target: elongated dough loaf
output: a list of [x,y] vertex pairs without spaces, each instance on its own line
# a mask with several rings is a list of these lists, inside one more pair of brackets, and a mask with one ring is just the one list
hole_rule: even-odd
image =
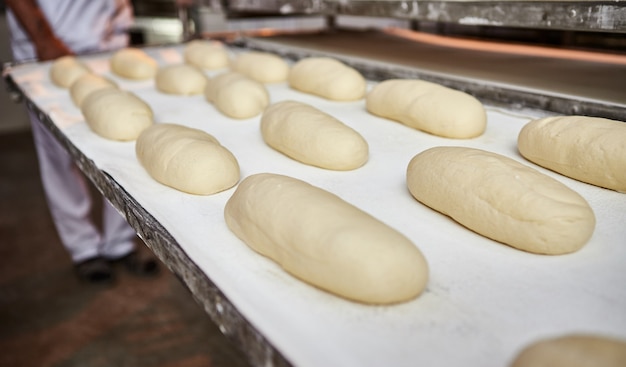
[[158,69],[155,79],[155,87],[160,91],[168,94],[181,95],[189,95],[202,94],[206,88],[207,78],[205,74],[199,69],[193,66],[185,64],[176,64],[172,65],[168,65]]
[[131,92],[124,91],[114,88],[106,88],[95,91],[85,98],[81,106],[81,111],[89,127],[97,134],[105,138],[113,140],[126,141],[135,140],[143,130],[153,124],[153,114],[152,110],[148,104]]
[[156,74],[158,67],[156,60],[146,54],[143,50],[134,48],[124,48],[115,52],[110,59],[110,68],[113,73],[124,78],[139,80],[149,79],[153,78]]
[[240,119],[251,118],[261,113],[269,103],[269,94],[264,85],[236,72],[228,72],[219,75],[208,81],[205,91],[205,97],[209,102],[214,104],[217,109],[224,114],[230,117]]
[[241,53],[232,63],[232,70],[240,73],[260,83],[275,83],[287,80],[289,69],[288,64],[281,58],[276,55],[265,52],[250,51],[252,52]]
[[261,121],[261,132],[264,140],[269,146],[290,157],[306,164],[333,170],[351,170],[360,167],[368,161],[368,144],[359,133],[335,118],[309,105],[294,101],[283,101],[271,105],[264,111]]
[[296,179],[280,175],[264,173],[250,176],[243,180],[225,206],[225,220],[230,230],[254,250],[277,262],[288,272],[306,282],[345,298],[364,303],[383,304],[407,301],[419,295],[425,288],[428,276],[428,266],[422,254],[413,243],[397,231],[331,193]]
[[410,161],[407,171],[407,184],[410,192],[420,202],[450,217],[470,229],[484,236],[525,251],[543,254],[563,254],[577,251],[590,239],[595,226],[594,213],[584,198],[558,181],[512,159],[493,153],[472,148],[454,147],[435,147],[418,154]]
[[56,85],[62,88],[68,88],[79,78],[84,74],[89,73],[90,69],[78,59],[73,56],[67,55],[69,56],[64,56],[57,59],[51,65],[49,73],[51,81]]
[[410,127],[435,135],[449,138],[464,139],[476,137],[482,134],[486,128],[487,118],[485,110],[480,101],[468,94],[433,83],[417,80],[390,79],[378,84],[368,94],[366,100],[366,107],[369,112],[378,116],[398,121]]
[[85,98],[92,93],[98,90],[106,88],[117,88],[117,84],[109,79],[105,78],[105,77],[90,73],[85,73],[76,80],[70,87],[70,95],[74,104],[80,108]]
[[518,149],[525,158],[541,166],[580,181],[622,192],[626,192],[626,122],[622,122],[608,119],[582,116],[561,116],[538,119],[530,122],[523,127],[518,136]]
[[239,179],[240,170],[237,160],[229,150],[222,146],[212,135],[200,130],[174,124],[161,124],[154,125],[142,132],[136,143],[136,154],[139,161],[150,175],[158,182],[184,192],[200,195],[208,195],[223,191],[235,185]]
[[288,80],[290,87],[303,92],[316,95],[330,100],[343,101],[353,101],[361,99],[365,96],[366,88],[366,82],[362,75],[356,70],[335,59],[326,57],[309,57],[299,61],[290,69]]
[[608,337],[596,335],[576,334],[572,334],[550,339],[541,340],[525,348],[514,360],[511,367],[622,367],[626,366],[626,342]]
[[187,44],[184,50],[184,58],[186,63],[202,69],[212,70],[224,68],[228,67],[230,61],[228,53],[222,43],[217,41],[199,40],[194,40]]

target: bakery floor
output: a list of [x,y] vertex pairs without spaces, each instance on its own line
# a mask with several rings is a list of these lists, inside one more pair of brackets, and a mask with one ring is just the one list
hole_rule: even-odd
[[[247,366],[244,354],[222,335],[180,281],[161,264],[161,273],[156,278],[137,278],[118,270],[115,285],[100,286],[79,282],[73,272],[71,261],[60,242],[49,214],[39,176],[38,166],[31,135],[27,128],[0,133],[0,366],[22,367],[69,366],[93,367],[116,366],[150,367]],[[101,205],[96,205],[94,212],[98,211]],[[141,245],[141,251],[150,251]]]

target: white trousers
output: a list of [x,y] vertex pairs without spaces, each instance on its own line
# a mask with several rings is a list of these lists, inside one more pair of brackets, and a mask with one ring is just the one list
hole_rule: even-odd
[[103,213],[102,234],[95,225],[91,217],[92,197],[85,178],[68,153],[52,134],[39,120],[35,114],[29,111],[36,151],[38,156],[41,178],[45,194],[52,217],[62,243],[75,263],[98,256],[109,258],[119,258],[133,251],[135,247],[135,231],[129,226],[125,220],[108,201],[104,200],[103,205]]

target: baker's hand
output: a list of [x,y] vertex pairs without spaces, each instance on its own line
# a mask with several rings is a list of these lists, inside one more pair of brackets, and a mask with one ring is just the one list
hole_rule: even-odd
[[40,61],[52,60],[64,56],[68,55],[72,55],[73,53],[59,38],[54,37],[45,42],[37,42],[35,46],[37,57]]
[[42,61],[55,59],[62,56],[72,54],[71,50],[57,37],[53,28],[45,16],[36,0],[5,0],[4,2],[8,9],[12,11],[16,19],[33,44],[37,58]]

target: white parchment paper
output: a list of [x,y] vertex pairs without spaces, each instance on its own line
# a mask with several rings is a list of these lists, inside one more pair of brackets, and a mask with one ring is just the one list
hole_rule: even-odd
[[[364,102],[333,102],[292,90],[284,83],[268,85],[272,102],[291,99],[308,103],[342,120],[363,135],[370,145],[370,161],[362,168],[348,172],[336,172],[300,164],[266,146],[260,136],[259,117],[238,121],[223,116],[201,96],[183,97],[157,93],[152,81],[126,81],[109,74],[107,54],[84,58],[92,69],[117,81],[122,88],[133,91],[152,106],[157,123],[170,122],[206,130],[232,151],[240,163],[242,178],[258,172],[272,172],[296,177],[334,193],[408,236],[427,258],[430,268],[430,279],[425,293],[410,302],[389,306],[370,306],[351,302],[312,287],[287,274],[273,262],[252,251],[229,231],[223,219],[223,207],[235,188],[210,196],[195,196],[177,191],[153,181],[136,160],[133,142],[115,142],[98,137],[86,125],[79,110],[72,104],[68,91],[53,86],[47,78],[49,63],[18,66],[10,72],[32,101],[50,115],[65,135],[88,157],[109,174],[174,236],[182,248],[244,315],[293,365],[308,367],[331,366],[464,366],[505,367],[524,346],[538,339],[573,332],[606,335],[626,339],[626,195],[569,179],[525,161],[516,150],[517,135],[522,126],[540,113],[523,113],[488,108],[488,127],[485,135],[469,140],[455,140],[436,137],[366,113]],[[439,145],[469,146],[496,152],[517,160],[559,180],[586,198],[597,216],[597,229],[588,244],[575,254],[559,256],[542,256],[523,252],[482,237],[414,200],[405,186],[405,170],[410,159],[422,150]],[[181,47],[147,49],[161,64],[182,62]]]

